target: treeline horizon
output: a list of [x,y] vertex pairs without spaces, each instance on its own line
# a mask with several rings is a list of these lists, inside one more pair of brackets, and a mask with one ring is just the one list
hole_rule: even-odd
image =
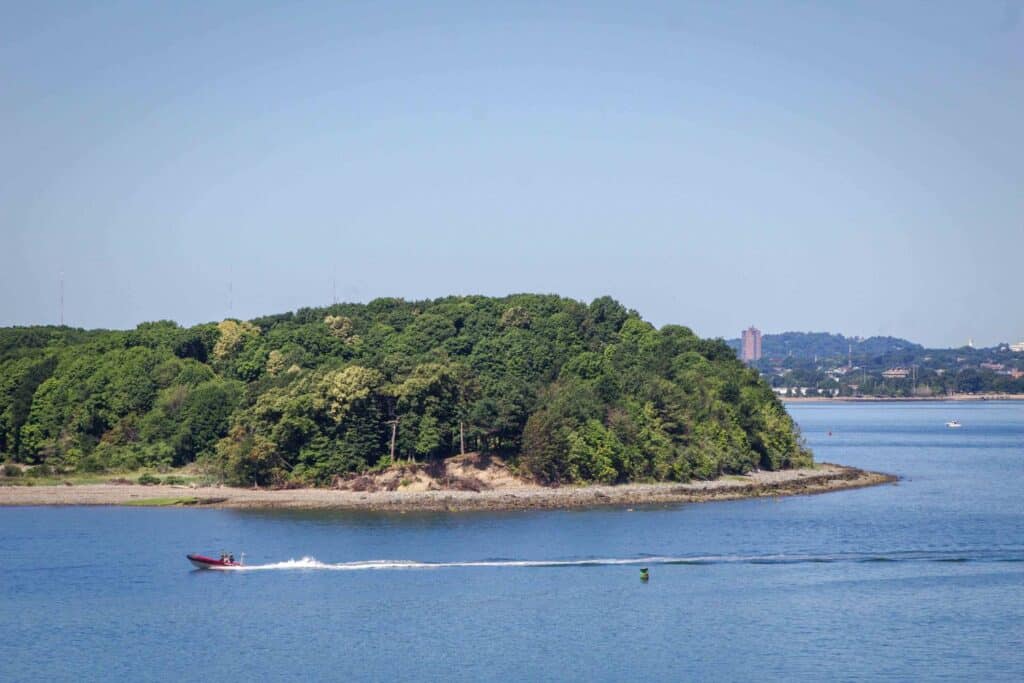
[[505,454],[519,473],[541,483],[675,481],[811,464],[812,460],[787,412],[757,372],[743,365],[724,341],[701,339],[683,326],[655,327],[607,296],[585,303],[553,295],[520,294],[501,297],[465,296],[413,302],[386,298],[363,304],[339,304],[244,320],[230,319],[183,328],[172,321],[144,322],[132,330],[88,330],[50,326],[0,328],[0,458],[62,471],[112,471],[144,467],[171,468],[196,463],[229,484],[330,485],[335,479],[402,460],[430,461],[471,449]]
[[[762,351],[765,356],[781,356],[792,355],[810,357],[816,355],[820,357],[845,357],[849,351],[855,356],[876,355],[905,351],[940,352],[952,351],[971,352],[1002,351],[1017,340],[1004,341],[991,346],[927,346],[904,338],[884,335],[868,336],[848,336],[841,333],[829,332],[789,331],[774,333],[762,332]],[[724,339],[730,347],[738,351],[741,346],[741,337]]]
[[[763,336],[763,358],[752,363],[773,386],[779,388],[806,387],[841,396],[922,397],[954,394],[1006,393],[1011,394],[1024,393],[1024,353],[1012,351],[1007,344],[985,348],[963,347],[946,349],[928,348],[894,337],[850,338],[828,333],[786,333]],[[908,370],[905,378],[887,378],[882,374],[893,367]],[[739,340],[729,340],[730,347],[738,348]]]

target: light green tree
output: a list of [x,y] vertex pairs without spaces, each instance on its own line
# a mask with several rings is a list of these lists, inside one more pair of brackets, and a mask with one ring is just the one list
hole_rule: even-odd
[[383,382],[383,375],[377,370],[353,365],[326,374],[319,383],[314,401],[314,407],[327,412],[336,423],[341,423],[355,402],[368,398]]

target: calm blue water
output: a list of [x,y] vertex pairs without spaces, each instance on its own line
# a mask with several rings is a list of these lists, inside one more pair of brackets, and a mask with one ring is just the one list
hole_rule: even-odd
[[[99,508],[0,508],[0,680],[138,680],[431,679],[466,680],[1019,679],[1024,677],[1024,403],[790,406],[819,459],[896,473],[904,478],[896,485],[816,496],[671,507],[503,514],[343,514]],[[249,564],[274,564],[310,556],[305,568],[271,568],[242,572],[192,572],[184,553],[246,550]],[[371,560],[448,563],[490,561],[493,565],[373,569],[344,564]],[[637,579],[642,564],[652,569],[648,585]],[[953,417],[965,424],[959,431],[943,427]]]

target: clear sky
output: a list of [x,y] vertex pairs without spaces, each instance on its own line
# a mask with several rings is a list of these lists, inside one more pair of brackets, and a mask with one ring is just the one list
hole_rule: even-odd
[[65,280],[65,321],[84,327],[131,327],[143,320],[174,319],[184,324],[273,313],[340,300],[547,291],[587,300],[608,293],[657,324],[684,323],[702,335],[732,337],[751,322],[766,331],[807,330],[897,335],[930,345],[992,344],[1024,337],[1024,0],[983,2],[576,2],[3,3],[0,38],[0,325],[57,322],[60,272]]

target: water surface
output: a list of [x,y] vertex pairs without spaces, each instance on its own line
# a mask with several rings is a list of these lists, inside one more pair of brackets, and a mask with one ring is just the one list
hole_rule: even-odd
[[[0,680],[92,680],[128,677],[134,680],[263,679],[635,680],[752,679],[1020,679],[1024,674],[1024,407],[1020,403],[790,405],[818,459],[899,474],[899,484],[813,496],[654,507],[506,513],[402,514],[99,508],[0,508]],[[251,571],[193,572],[183,556],[188,552],[217,553],[221,548],[246,552]],[[650,567],[650,582],[638,580],[641,566]],[[965,425],[958,431],[944,427],[954,417]]]

